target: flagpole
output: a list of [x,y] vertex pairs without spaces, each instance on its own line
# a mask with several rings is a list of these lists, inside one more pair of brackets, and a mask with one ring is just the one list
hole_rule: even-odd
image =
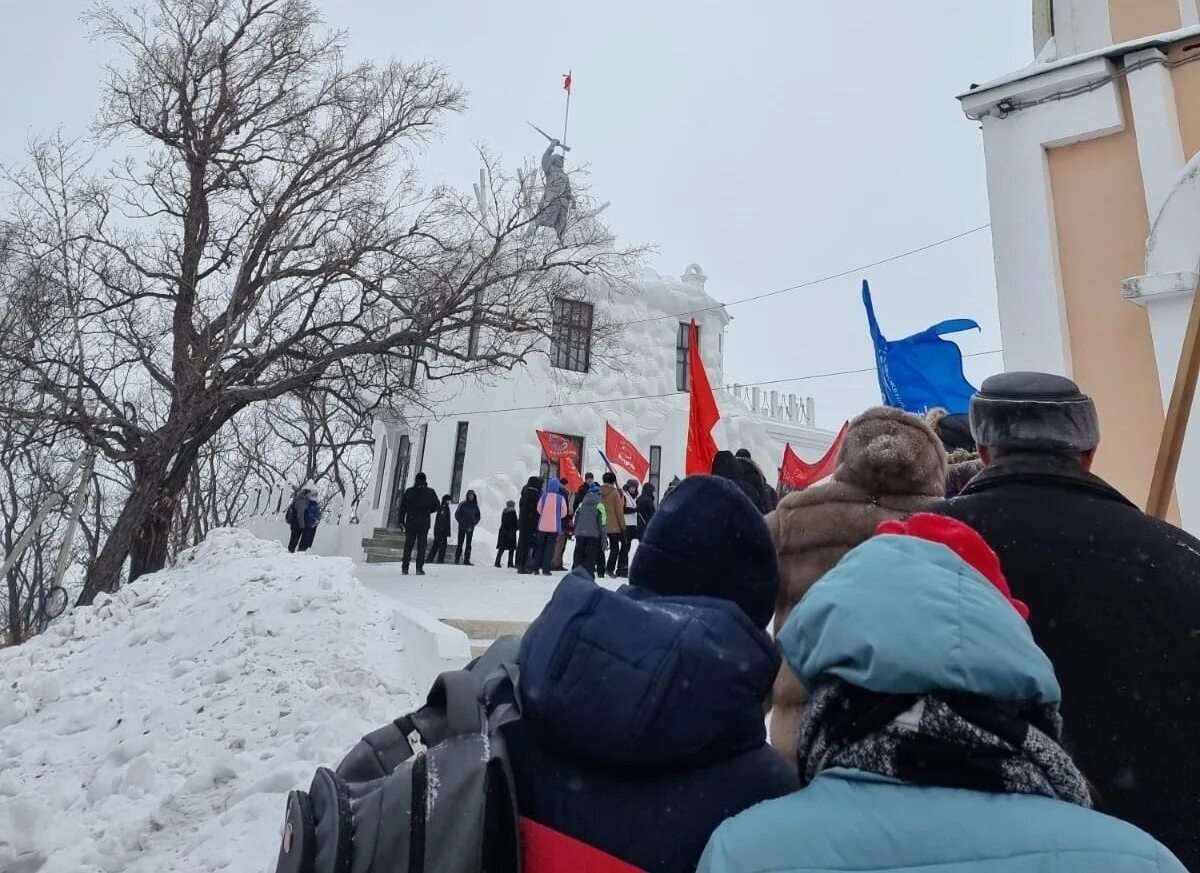
[[562,141],[564,147],[567,143],[567,134],[569,119],[569,113],[571,97],[572,75],[571,69],[569,70],[565,80],[567,85],[566,90],[567,91],[564,121],[564,131]]

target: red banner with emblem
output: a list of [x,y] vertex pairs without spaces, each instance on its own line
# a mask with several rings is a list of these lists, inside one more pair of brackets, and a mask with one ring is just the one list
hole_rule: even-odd
[[649,462],[637,449],[633,443],[610,424],[606,424],[606,449],[605,453],[609,462],[633,474],[639,483],[646,481],[650,466]]
[[579,454],[576,445],[570,440],[560,434],[536,430],[535,432],[544,452],[546,458],[553,463],[559,463],[564,457],[577,461]]

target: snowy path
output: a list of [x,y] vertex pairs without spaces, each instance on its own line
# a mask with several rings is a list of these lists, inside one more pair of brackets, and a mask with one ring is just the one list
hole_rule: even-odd
[[[436,618],[487,619],[506,621],[530,621],[538,615],[565,574],[560,572],[548,577],[517,574],[515,570],[495,569],[489,561],[486,566],[427,565],[425,577],[402,576],[399,564],[357,565],[354,572],[365,586],[428,613]],[[616,588],[626,580],[598,580],[607,587]]]

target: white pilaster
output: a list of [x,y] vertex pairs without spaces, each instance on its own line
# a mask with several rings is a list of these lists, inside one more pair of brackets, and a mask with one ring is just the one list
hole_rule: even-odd
[[1179,0],[1181,27],[1185,28],[1191,26],[1200,25],[1200,7],[1198,7],[1197,0]]
[[[1166,57],[1160,50],[1152,48],[1133,53],[1125,58],[1126,69],[1133,69],[1128,78],[1147,213],[1152,223],[1156,218],[1177,180],[1185,162],[1172,78],[1165,64]],[[1192,3],[1195,12],[1194,0],[1186,0]]]
[[1054,33],[1060,59],[1095,50],[1113,44],[1109,10],[1109,0],[1053,0],[1053,11]]

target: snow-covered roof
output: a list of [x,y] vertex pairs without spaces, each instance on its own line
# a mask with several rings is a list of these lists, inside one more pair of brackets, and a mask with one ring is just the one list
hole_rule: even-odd
[[1114,59],[1145,48],[1169,46],[1181,41],[1200,36],[1200,24],[1148,37],[1144,37],[1047,62],[1037,61],[1021,69],[968,89],[956,97],[961,101],[979,97],[984,94],[1024,80],[1099,58]]

